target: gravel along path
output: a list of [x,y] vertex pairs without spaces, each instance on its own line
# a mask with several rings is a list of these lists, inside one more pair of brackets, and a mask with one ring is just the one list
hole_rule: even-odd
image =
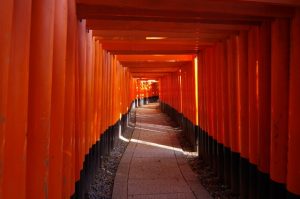
[[[112,195],[114,180],[118,167],[120,161],[124,152],[125,151],[128,144],[128,142],[126,142],[120,139],[114,148],[111,152],[109,156],[105,156],[102,161],[102,167],[98,169],[97,173],[95,177],[94,181],[89,190],[86,199],[111,199]],[[128,128],[126,129],[122,135],[125,138],[130,139],[135,126],[135,112],[136,111],[132,110]]]
[[[197,157],[198,156],[189,155],[189,153],[185,153],[185,157],[186,157],[189,164],[194,172],[198,174],[198,178],[203,186],[210,194],[213,198],[218,199],[238,199],[239,197],[233,194],[230,189],[221,182],[211,168],[202,160]],[[189,143],[182,133],[178,133],[178,138],[182,147],[185,151],[190,151],[191,147]]]
[[[111,199],[113,190],[114,180],[121,158],[126,149],[128,142],[120,140],[113,150],[109,156],[104,157],[102,167],[98,171],[95,177],[94,182],[91,186],[86,199]],[[192,169],[197,175],[201,183],[213,198],[220,199],[237,199],[238,197],[232,194],[229,188],[224,185],[217,177],[210,167],[202,160],[195,156],[185,152],[185,157]],[[127,128],[123,134],[123,137],[130,139],[135,126],[135,115],[134,111],[130,114],[134,115],[131,119],[129,123],[129,128]],[[178,138],[182,147],[185,151],[190,151],[191,148],[190,145],[182,133],[178,133]]]

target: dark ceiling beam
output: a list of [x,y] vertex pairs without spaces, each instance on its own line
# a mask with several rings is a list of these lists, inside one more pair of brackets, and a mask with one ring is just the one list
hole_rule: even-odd
[[[295,5],[300,6],[300,0],[190,0],[186,1],[180,0],[132,0],[128,1],[120,0],[77,0],[77,15],[79,19],[87,19],[87,28],[93,31],[94,38],[101,41],[103,49],[115,55],[124,68],[126,66],[134,78],[147,78],[157,79],[176,71],[183,65],[189,64],[197,53],[219,41],[223,41],[231,35],[237,35],[240,31],[249,30],[252,26],[256,26],[265,20],[271,20],[276,17],[285,18],[292,17],[294,13]],[[157,37],[166,37],[166,39],[160,40],[145,40],[148,36]]]
[[[121,63],[124,62],[146,62],[150,63],[157,62],[166,62],[170,63],[179,62],[188,62],[192,61],[195,55],[185,54],[178,55],[174,54],[164,55],[157,55],[145,54],[143,55],[117,55],[116,57]],[[152,61],[149,61],[150,60]]]
[[120,30],[116,32],[117,31],[109,30],[93,30],[93,35],[97,37],[102,37],[103,39],[107,39],[107,38],[112,40],[115,39],[132,39],[130,38],[144,39],[148,36],[157,36],[171,38],[182,39],[180,38],[187,39],[194,39],[194,40],[198,38],[201,39],[211,39],[222,38],[225,36],[239,33],[236,31],[222,31],[224,32],[219,31],[215,31],[196,33],[193,32],[189,33],[168,32],[148,31],[138,31]]
[[[187,54],[195,54],[199,51],[197,50],[110,50],[108,51],[114,55],[141,55],[150,54],[155,55],[160,54],[169,55],[178,54],[176,55]],[[202,50],[205,48],[203,46],[203,49],[199,49]]]
[[[185,46],[191,45],[195,46],[196,45],[203,46],[210,45],[221,40],[227,38],[224,36],[220,37],[212,38],[168,38],[160,40],[147,40],[144,38],[134,38],[134,37],[130,39],[123,38],[119,38],[107,39],[99,37],[95,37],[96,40],[100,40],[100,41],[103,45],[104,46],[115,46],[119,47],[119,45],[127,45],[146,46],[167,45],[187,45]],[[134,33],[135,32],[131,33],[134,34]]]
[[[132,42],[130,45],[130,42],[123,42],[121,43],[102,43],[102,48],[109,51],[112,50],[139,50],[143,51],[150,50],[156,51],[154,50],[163,50],[161,51],[168,50],[192,50],[196,48],[195,44],[193,43],[150,43],[146,44],[141,42],[140,43],[136,42]],[[205,44],[208,45],[212,43],[210,43]]]
[[132,73],[142,73],[146,72],[150,73],[148,72],[154,73],[158,73],[171,72],[175,72],[179,70],[179,67],[170,67],[166,68],[129,68],[129,71]]
[[[293,12],[293,8],[288,6],[276,5],[264,3],[257,3],[241,1],[236,1],[234,2],[225,0],[221,1],[201,0],[191,0],[187,1],[177,0],[162,0],[158,1],[148,0],[133,0],[129,1],[119,0],[77,0],[78,5],[88,5],[98,6],[94,9],[102,10],[104,12],[111,12],[114,14],[114,9],[122,14],[130,13],[133,9],[142,16],[155,16],[155,12],[159,13],[180,12],[183,14],[188,12],[192,14],[201,16],[201,14],[220,15],[221,18],[225,15],[234,15],[238,16],[251,17],[291,17]],[[112,8],[109,10],[106,8]],[[142,12],[144,13],[139,13],[138,11]],[[80,12],[77,13],[80,15]],[[80,10],[80,6],[78,7]]]
[[98,36],[103,34],[104,35],[126,35],[124,36],[131,34],[133,32],[138,35],[153,34],[167,35],[180,37],[180,34],[182,37],[187,36],[195,36],[195,37],[203,34],[204,35],[222,35],[227,34],[225,35],[237,34],[238,32],[238,30],[222,30],[206,29],[202,29],[195,31],[187,32],[183,32],[179,30],[166,31],[156,30],[121,30],[120,27],[115,27],[119,29],[117,33],[115,30],[107,30],[103,29],[99,30],[93,30],[93,35]]
[[142,9],[136,9],[120,7],[99,6],[95,5],[78,4],[77,7],[78,18],[83,19],[94,19],[111,20],[138,21],[161,22],[170,22],[201,23],[224,24],[237,24],[254,25],[258,25],[260,21],[271,18],[269,17],[252,17],[239,15],[239,16],[228,14],[203,13],[194,12],[177,10],[179,11],[166,11]]
[[276,5],[281,5],[296,6],[300,6],[300,1],[298,0],[230,0],[232,1],[239,2],[237,1],[251,2],[262,3],[266,3]]
[[176,61],[172,62],[164,61],[151,61],[153,62],[145,61],[121,61],[122,66],[130,68],[165,68],[179,67],[184,65],[188,63],[188,61]]
[[150,77],[155,78],[157,78],[165,76],[171,73],[165,73],[167,72],[163,73],[159,72],[159,73],[144,72],[142,73],[131,73],[132,76],[135,77],[152,78]]
[[192,18],[182,17],[178,18],[172,17],[174,18],[168,17],[145,17],[125,16],[119,16],[103,15],[95,17],[90,15],[84,15],[82,16],[77,16],[81,19],[89,19],[110,20],[115,20],[132,21],[153,22],[165,22],[186,23],[199,23],[220,24],[226,24],[247,25],[258,25],[262,22],[261,21],[270,19],[272,18],[262,18],[258,19],[248,18],[247,19],[237,18],[232,17],[232,18],[219,17],[219,18],[215,17],[211,18]]
[[213,36],[200,36],[192,38],[193,37],[177,37],[179,38],[173,37],[166,37],[165,39],[161,40],[147,40],[146,37],[164,37],[160,35],[150,35],[143,37],[139,37],[134,35],[134,32],[132,32],[132,36],[131,37],[127,37],[119,36],[111,37],[95,36],[95,40],[100,40],[101,43],[115,43],[122,42],[120,43],[135,42],[140,42],[150,44],[155,44],[159,43],[166,44],[193,44],[197,42],[198,42],[203,45],[209,45],[217,41],[222,40],[228,37],[227,35]]
[[118,30],[125,31],[148,31],[167,32],[190,33],[198,33],[206,31],[231,31],[248,30],[252,26],[247,25],[225,24],[219,24],[197,23],[187,23],[165,22],[151,22],[133,21],[111,20],[97,20],[93,19],[91,20],[87,20],[87,28],[94,30],[109,30],[120,31]]

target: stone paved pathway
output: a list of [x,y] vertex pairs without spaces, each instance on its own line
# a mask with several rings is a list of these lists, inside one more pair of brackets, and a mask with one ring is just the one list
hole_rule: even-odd
[[207,199],[211,198],[207,191],[204,189],[186,161],[178,140],[176,134],[180,132],[174,125],[169,117],[162,113],[160,111],[157,103],[145,105],[137,109],[136,116],[136,127],[133,133],[131,140],[127,140],[129,143],[119,165],[114,184],[113,199],[201,199]]

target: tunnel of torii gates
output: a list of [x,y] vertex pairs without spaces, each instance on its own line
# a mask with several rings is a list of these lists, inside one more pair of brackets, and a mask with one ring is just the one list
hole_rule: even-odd
[[159,97],[161,110],[171,116],[183,129],[186,136],[201,157],[210,165],[221,180],[242,198],[299,198],[300,194],[300,2],[296,0],[232,0],[228,1],[190,0],[131,1],[113,0],[0,0],[0,191],[0,199],[39,199],[82,198],[97,168],[101,162],[99,157],[109,153],[117,130],[126,127],[126,121],[130,110]]

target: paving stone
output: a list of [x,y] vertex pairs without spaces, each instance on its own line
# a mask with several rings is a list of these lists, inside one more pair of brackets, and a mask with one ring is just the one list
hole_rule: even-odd
[[159,111],[156,104],[150,104],[137,109],[136,114],[136,128],[120,163],[118,171],[115,180],[113,198],[155,199],[194,199],[196,198],[207,199],[211,198],[208,193],[197,180],[197,176],[189,167],[182,150],[178,137],[178,130],[170,119]]
[[140,194],[156,194],[163,193],[184,192],[191,192],[187,184],[181,176],[178,176],[178,178],[157,179],[129,179],[128,184],[128,193],[129,195]]
[[193,199],[196,197],[192,194],[194,193],[188,192],[190,193],[173,193],[157,194],[140,195],[129,195],[128,199]]

